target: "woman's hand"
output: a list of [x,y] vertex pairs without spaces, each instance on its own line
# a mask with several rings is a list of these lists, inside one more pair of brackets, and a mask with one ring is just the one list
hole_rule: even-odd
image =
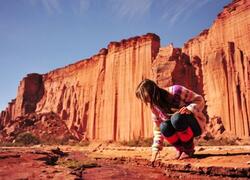
[[154,166],[154,163],[157,158],[157,157],[159,153],[159,151],[153,151],[152,153],[151,160],[150,161],[152,166]]
[[180,114],[191,114],[192,112],[191,111],[186,108],[188,107],[183,106],[185,107],[182,107],[179,111]]

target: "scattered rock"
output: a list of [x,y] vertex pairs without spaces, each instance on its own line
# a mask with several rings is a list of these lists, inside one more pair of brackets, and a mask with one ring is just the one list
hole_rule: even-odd
[[47,156],[40,158],[36,159],[38,160],[45,161],[46,164],[48,165],[52,165],[52,166],[56,165],[59,158],[58,156],[49,154]]
[[63,150],[62,152],[58,146],[56,149],[51,149],[51,153],[52,151],[53,153],[61,156],[61,157],[69,155],[67,154],[69,153],[64,153]]
[[3,142],[11,142],[16,143],[16,138],[21,134],[29,133],[34,136],[42,142],[50,144],[57,143],[63,144],[67,144],[70,140],[75,140],[73,141],[78,142],[77,138],[73,136],[66,125],[64,121],[62,121],[59,115],[55,113],[51,112],[47,112],[49,113],[45,113],[35,114],[37,113],[28,114],[19,117],[14,122],[10,121],[0,132],[0,141]]

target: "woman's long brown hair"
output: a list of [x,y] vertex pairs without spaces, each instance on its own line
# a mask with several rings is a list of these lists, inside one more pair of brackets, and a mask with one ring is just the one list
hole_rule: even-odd
[[172,113],[170,104],[167,100],[167,99],[170,95],[167,91],[157,86],[157,84],[153,81],[148,79],[144,79],[137,87],[136,92],[136,97],[141,100],[147,105],[149,102],[150,106],[150,107],[155,106],[156,106],[162,110],[163,112],[167,114]]

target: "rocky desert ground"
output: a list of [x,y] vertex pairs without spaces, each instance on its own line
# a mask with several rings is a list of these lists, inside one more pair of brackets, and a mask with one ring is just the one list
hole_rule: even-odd
[[133,147],[123,146],[112,143],[100,143],[96,142],[85,146],[52,146],[38,145],[30,147],[0,147],[0,179],[30,179],[28,180],[37,179],[107,179],[105,180],[114,179],[250,179],[250,146],[197,146],[195,155],[193,158],[181,160],[173,160],[175,150],[171,147],[165,147],[161,153],[159,159],[152,165],[150,162],[151,149],[148,147]]

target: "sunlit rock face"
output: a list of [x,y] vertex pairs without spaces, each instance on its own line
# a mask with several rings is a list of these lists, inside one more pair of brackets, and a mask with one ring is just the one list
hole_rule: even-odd
[[250,46],[250,1],[245,0],[233,1],[233,2],[225,7],[223,11],[218,15],[211,28],[203,31],[198,36],[191,39],[185,43],[183,48],[176,48],[171,45],[160,48],[158,55],[153,65],[153,69],[155,73],[155,78],[160,86],[165,87],[174,84],[178,84],[183,85],[201,94],[205,97],[207,107],[206,111],[210,118],[217,117],[221,117],[226,130],[240,137],[249,136],[250,134]]
[[250,55],[250,1],[244,0],[233,1],[233,2],[224,8],[224,10],[218,15],[211,28],[202,32],[199,36],[192,39],[187,42],[181,50],[190,57],[192,64],[197,58],[202,62],[201,70],[203,77],[203,89],[206,101],[208,115],[211,117],[220,116],[226,129],[236,135],[242,137],[250,135]]
[[159,52],[152,65],[153,73],[154,78],[159,86],[163,88],[165,88],[174,84],[178,84],[186,87],[200,94],[203,94],[202,84],[203,86],[202,78],[202,74],[200,70],[200,66],[201,66],[200,60],[196,62],[191,63],[190,57],[186,54],[182,52],[181,48],[174,48],[172,44],[169,45],[161,48],[160,48]]
[[44,75],[33,74],[23,79],[20,83],[16,100],[3,113],[1,122],[4,126],[9,120],[28,113],[35,112],[39,113],[54,112],[58,114],[61,118],[66,123],[72,134],[81,139],[89,138],[89,139],[112,140],[127,140],[142,137],[147,137],[151,135],[152,131],[152,124],[149,110],[140,101],[135,98],[135,90],[140,81],[145,78],[152,78],[152,62],[158,52],[160,44],[160,40],[158,36],[154,34],[148,34],[140,37],[135,37],[119,42],[111,42],[106,49],[101,49],[100,52],[89,59],[86,59],[59,69],[54,70]]
[[204,96],[206,103],[205,111],[210,119],[215,117],[221,119],[224,129],[240,137],[250,137],[250,31],[250,1],[244,0],[237,0],[226,6],[213,23],[210,29],[205,30],[195,37],[186,42],[182,48],[176,48],[171,44],[165,47],[160,47],[160,38],[154,34],[148,34],[116,42],[111,42],[106,49],[101,49],[98,54],[65,67],[54,70],[45,74],[30,74],[21,81],[18,90],[16,99],[11,101],[5,111],[0,114],[0,130],[20,116],[30,113],[46,113],[51,112],[56,113],[67,126],[72,134],[79,139],[118,140],[127,140],[152,137],[152,123],[149,108],[145,106],[135,98],[135,90],[140,81],[145,78],[153,79],[163,88],[173,84],[183,85]]

